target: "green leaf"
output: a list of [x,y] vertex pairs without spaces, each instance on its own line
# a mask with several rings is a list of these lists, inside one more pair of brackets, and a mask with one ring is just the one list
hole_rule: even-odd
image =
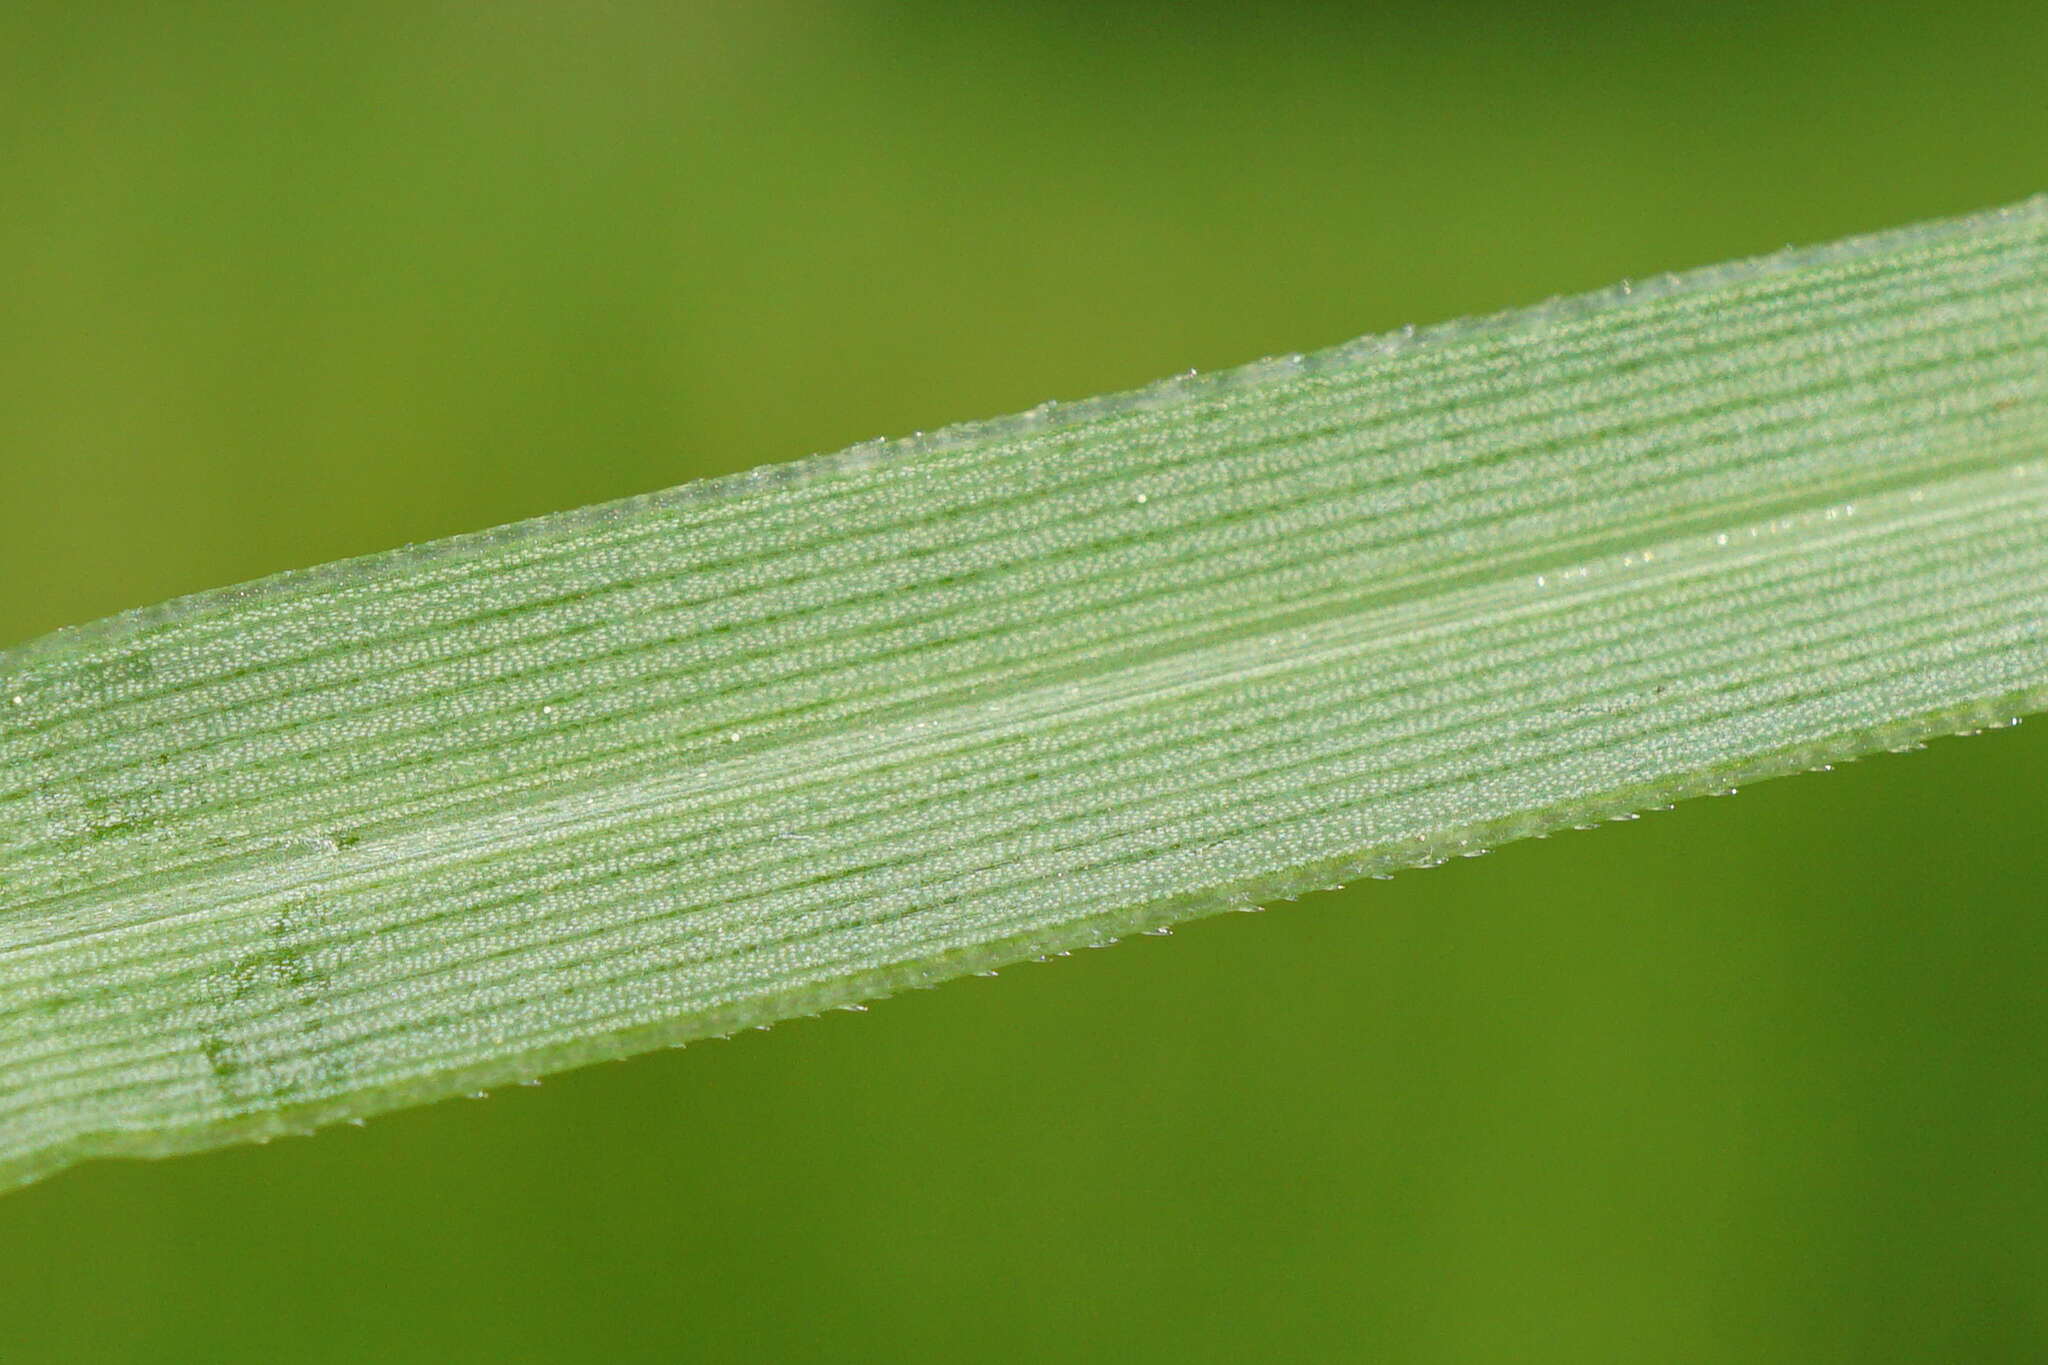
[[168,1153],[303,1129],[796,1015],[1498,844],[2038,710],[2048,688],[2048,199],[2002,211],[1740,264],[828,456],[196,596],[51,635],[0,656],[0,1185],[92,1155]]

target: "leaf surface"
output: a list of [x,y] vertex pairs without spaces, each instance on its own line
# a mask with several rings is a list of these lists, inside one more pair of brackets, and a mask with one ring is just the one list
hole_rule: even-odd
[[2048,684],[2048,199],[2013,208],[1700,272],[808,460],[204,594],[65,631],[0,654],[0,1184],[25,1181],[85,1155],[170,1153],[312,1127],[779,1019],[1498,844],[2041,709]]

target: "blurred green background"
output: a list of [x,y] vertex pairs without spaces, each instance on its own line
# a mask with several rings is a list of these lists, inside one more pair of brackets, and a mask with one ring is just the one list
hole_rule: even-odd
[[[0,643],[186,591],[830,448],[1681,267],[2009,201],[2048,188],[2048,9],[2028,3],[1631,6],[1228,4],[429,4],[336,7],[15,3],[0,9]],[[0,1360],[453,1360],[2002,1360],[2048,1355],[2048,851],[2040,827],[2048,726],[2036,725],[1721,800],[989,979],[298,1140],[161,1163],[93,1164],[0,1200]]]

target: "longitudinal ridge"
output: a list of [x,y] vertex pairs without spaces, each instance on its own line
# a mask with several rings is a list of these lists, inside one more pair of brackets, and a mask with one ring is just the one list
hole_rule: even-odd
[[94,1154],[167,1152],[284,1132],[755,1024],[1460,853],[2040,708],[2048,684],[2048,200],[1704,272],[828,456],[202,595],[52,635],[0,655],[0,1185]]

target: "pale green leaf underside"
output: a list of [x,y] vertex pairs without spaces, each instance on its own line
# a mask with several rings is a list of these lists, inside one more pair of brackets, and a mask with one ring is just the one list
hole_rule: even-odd
[[1409,865],[2039,708],[2048,685],[2048,200],[957,429],[201,595],[51,636],[0,656],[0,1185],[94,1154],[169,1152],[304,1128],[767,1021]]

